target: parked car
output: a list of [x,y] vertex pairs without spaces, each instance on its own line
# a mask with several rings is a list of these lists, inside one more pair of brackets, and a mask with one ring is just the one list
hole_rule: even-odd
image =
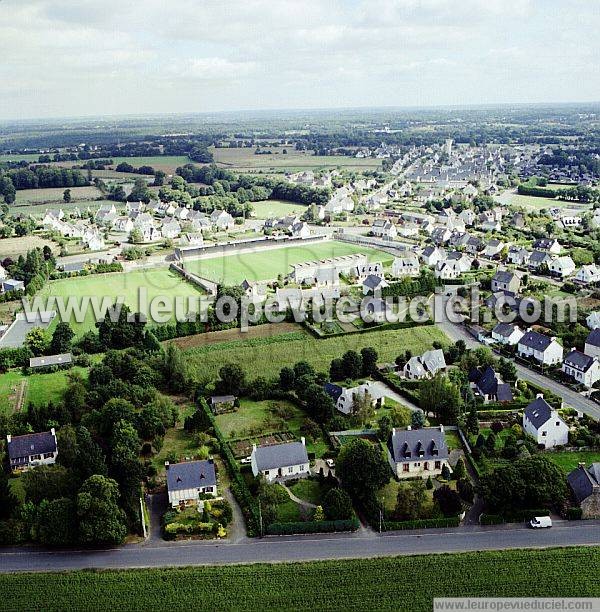
[[249,456],[242,459],[241,459],[240,463],[243,464],[250,464],[251,462],[251,457]]
[[547,516],[541,517],[534,517],[530,522],[530,526],[533,528],[548,528],[552,527],[552,522],[551,518]]
[[326,465],[330,468],[334,468],[335,466],[334,460],[332,459],[326,459]]

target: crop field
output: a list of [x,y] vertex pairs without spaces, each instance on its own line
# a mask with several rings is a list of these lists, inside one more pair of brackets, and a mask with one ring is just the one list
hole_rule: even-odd
[[[188,283],[167,268],[158,268],[135,271],[124,273],[118,273],[69,278],[49,282],[38,295],[44,299],[53,296],[67,299],[70,295],[76,298],[85,298],[95,296],[99,299],[100,303],[104,302],[107,308],[111,306],[118,297],[122,297],[125,303],[134,311],[140,311],[144,314],[149,315],[147,306],[154,297],[164,296],[169,307],[174,312],[175,298],[199,298],[202,294],[196,287]],[[85,315],[82,321],[76,321],[75,316],[71,316],[69,322],[75,332],[79,335],[95,327],[95,318],[93,308],[86,308]],[[147,305],[140,298],[140,292],[144,288],[147,293]]]
[[33,154],[4,154],[0,155],[0,162],[16,161],[20,161],[37,162],[39,158],[40,154],[38,152]]
[[[16,192],[15,206],[22,206],[32,204],[64,204],[63,195],[65,188],[48,188],[20,190]],[[96,200],[102,193],[94,186],[85,186],[83,187],[74,187],[70,188],[72,202]]]
[[40,237],[36,235],[30,235],[22,237],[17,237],[0,239],[0,260],[1,260],[7,257],[14,259],[20,255],[25,255],[30,250],[37,247],[42,248],[47,245],[55,252],[58,248],[56,244]]
[[303,205],[294,203],[288,201],[274,200],[266,200],[264,201],[252,202],[253,216],[258,219],[278,218],[288,215],[296,215],[300,216],[306,211],[307,207]]
[[359,350],[370,345],[378,351],[379,361],[390,362],[409,348],[413,354],[419,354],[431,348],[434,340],[448,345],[448,339],[443,332],[434,326],[422,326],[413,328],[394,330],[381,330],[332,338],[317,339],[303,331],[282,334],[268,337],[214,344],[188,349],[185,353],[186,359],[191,370],[200,380],[217,378],[219,367],[226,363],[236,363],[241,365],[251,377],[260,375],[268,377],[278,375],[281,368],[303,360],[309,362],[319,371],[328,371],[330,363],[333,358],[342,356],[348,350]]
[[444,555],[411,556],[370,559],[335,560],[298,563],[209,566],[190,568],[81,571],[66,573],[32,573],[4,574],[0,576],[0,589],[3,595],[0,609],[11,610],[110,609],[114,610],[167,609],[195,609],[201,601],[206,609],[219,610],[363,610],[370,609],[418,612],[431,612],[434,597],[599,597],[600,591],[597,578],[600,572],[600,555],[597,548],[572,548],[565,549],[492,551]]
[[[254,155],[254,148],[210,148],[216,163],[221,166],[242,170],[259,170],[270,171],[285,170],[291,172],[309,169],[324,169],[341,167],[351,169],[379,169],[382,163],[381,159],[369,158],[360,159],[346,156],[315,156],[309,151],[298,151],[289,147],[271,148],[272,154]],[[287,153],[282,153],[285,148]]]
[[[177,167],[193,162],[185,155],[183,156],[161,156],[139,157],[111,157],[115,166],[122,162],[128,163],[137,168],[144,165],[153,167],[156,170],[161,170],[169,174],[174,174]],[[119,175],[126,177],[128,173],[116,173]]]
[[186,261],[186,270],[215,281],[227,284],[240,284],[245,278],[252,281],[267,280],[274,280],[280,275],[286,275],[291,271],[290,266],[297,263],[359,253],[364,253],[372,261],[392,262],[393,256],[385,252],[362,246],[332,241],[302,246],[291,246],[278,249],[264,249],[255,253],[225,256],[199,260]]

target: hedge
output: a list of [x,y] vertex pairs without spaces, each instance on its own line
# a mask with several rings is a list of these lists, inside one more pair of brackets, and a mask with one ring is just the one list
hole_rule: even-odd
[[435,325],[435,322],[430,320],[420,323],[416,323],[412,321],[392,322],[379,324],[375,323],[363,328],[350,331],[345,331],[326,334],[322,334],[311,324],[305,320],[303,323],[303,327],[314,337],[318,339],[340,337],[351,335],[368,333],[373,331],[396,330],[425,326],[430,326]]
[[528,521],[537,516],[549,516],[551,512],[547,509],[526,509],[521,511],[508,512],[504,513],[504,517],[506,522],[517,522]]
[[456,517],[451,517],[431,519],[426,519],[403,521],[398,521],[392,522],[386,521],[382,524],[385,531],[390,531],[416,529],[436,528],[447,527],[458,527],[460,523],[460,519],[457,515]]
[[582,513],[583,515],[582,508],[580,507],[570,507],[569,509],[568,507],[566,514],[566,518],[569,520],[578,520],[582,519]]
[[480,525],[494,525],[501,524],[505,522],[503,517],[499,515],[485,514],[481,514],[479,518]]
[[283,535],[338,532],[349,531],[356,531],[360,525],[358,520],[355,516],[354,518],[345,520],[293,522],[287,523],[272,523],[267,528],[267,535]]

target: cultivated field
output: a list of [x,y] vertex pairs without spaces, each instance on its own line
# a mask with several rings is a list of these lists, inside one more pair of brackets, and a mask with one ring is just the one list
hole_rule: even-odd
[[14,258],[20,255],[25,255],[30,250],[37,247],[42,248],[45,246],[50,246],[54,252],[57,248],[57,245],[36,235],[30,235],[22,237],[17,237],[0,239],[0,260],[1,260],[7,257]]
[[422,326],[413,328],[394,330],[377,330],[367,333],[355,334],[332,338],[317,339],[303,331],[293,332],[270,337],[227,342],[194,348],[185,351],[186,359],[191,369],[198,379],[215,379],[218,375],[218,371],[224,363],[236,363],[241,365],[251,377],[260,375],[269,377],[278,375],[281,368],[303,360],[312,364],[317,370],[328,371],[331,360],[342,355],[349,350],[359,350],[368,346],[375,348],[381,362],[390,362],[409,348],[415,355],[431,348],[434,340],[447,344],[448,339],[443,332],[434,326]]
[[163,569],[112,570],[59,573],[4,574],[0,576],[0,588],[3,594],[1,608],[8,610],[112,609],[117,610],[164,609],[194,609],[200,602],[210,602],[208,608],[216,610],[363,610],[370,609],[419,612],[431,612],[433,597],[598,597],[600,593],[597,578],[600,572],[600,555],[597,548],[574,548],[538,550],[514,550],[388,558],[320,561],[316,562]]
[[[65,188],[49,188],[20,190],[16,192],[15,206],[21,206],[33,204],[64,204],[63,196]],[[71,187],[71,202],[95,200],[103,194],[94,186],[85,186],[83,187]]]
[[278,249],[265,249],[256,253],[236,255],[191,261],[186,262],[186,270],[213,280],[227,284],[238,284],[245,279],[256,281],[277,279],[278,275],[286,275],[291,271],[290,266],[297,263],[359,253],[365,253],[371,261],[389,262],[393,260],[393,256],[385,252],[357,245],[332,241],[302,246],[291,246]]
[[[148,315],[148,311],[144,304],[140,304],[139,293],[140,289],[146,289],[148,302],[158,296],[165,296],[169,308],[173,311],[176,297],[191,298],[197,298],[201,296],[200,290],[166,268],[158,268],[122,273],[107,274],[63,279],[49,282],[39,294],[43,299],[52,296],[66,298],[70,296],[81,298],[96,296],[101,300],[105,299],[108,308],[118,297],[122,297],[125,303],[134,311],[140,311]],[[69,321],[77,335],[94,328],[95,320],[92,308],[88,308],[84,320],[78,323],[73,316]]]
[[293,203],[288,201],[274,200],[265,200],[267,201],[252,202],[253,214],[254,217],[260,219],[276,218],[288,215],[296,215],[300,216],[305,212],[307,207],[303,205]]
[[[137,168],[144,165],[153,167],[156,170],[161,170],[169,174],[174,174],[177,167],[190,163],[192,161],[186,156],[151,156],[149,157],[111,157],[114,163],[113,167],[122,162],[128,163]],[[115,173],[124,177],[128,177],[127,173]]]
[[242,170],[257,170],[272,171],[283,170],[291,172],[307,169],[324,169],[341,167],[352,169],[377,169],[381,167],[381,160],[373,158],[360,159],[344,156],[315,156],[309,151],[297,151],[290,147],[286,148],[287,154],[282,153],[285,147],[271,148],[272,155],[254,155],[254,148],[210,148],[216,163],[224,167]]

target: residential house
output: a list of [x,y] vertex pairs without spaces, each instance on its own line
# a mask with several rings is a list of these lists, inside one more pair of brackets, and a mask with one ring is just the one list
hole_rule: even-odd
[[363,296],[371,293],[375,294],[379,292],[384,288],[389,286],[389,285],[384,278],[371,274],[365,278],[362,284],[363,292]]
[[20,280],[12,279],[7,279],[0,282],[1,289],[2,291],[0,292],[5,293],[11,291],[25,291],[25,285],[24,281]]
[[421,254],[421,258],[426,265],[430,266],[434,266],[440,262],[446,259],[446,254],[444,250],[439,248],[435,246],[428,246],[423,249]]
[[556,337],[550,337],[538,332],[528,329],[527,331],[518,342],[517,349],[519,356],[524,357],[532,357],[543,365],[555,365],[560,363],[563,358],[563,348],[557,341]]
[[524,334],[524,333],[519,326],[513,324],[500,322],[494,327],[491,333],[492,339],[501,344],[513,346],[518,344]]
[[600,328],[600,311],[594,311],[589,314],[586,320],[586,323],[589,329],[593,330],[599,328]]
[[128,215],[130,215],[133,213],[138,214],[144,212],[146,209],[146,203],[139,201],[137,202],[127,202],[125,208]]
[[444,354],[442,349],[432,349],[419,356],[413,356],[408,360],[403,369],[404,378],[413,379],[417,379],[430,378],[439,372],[444,371],[447,366],[445,359]]
[[595,382],[600,380],[600,364],[598,356],[593,357],[586,354],[573,348],[566,356],[562,365],[562,371],[567,375],[573,378],[576,382],[581,384],[588,388],[592,388]]
[[502,253],[503,250],[506,246],[504,242],[497,239],[492,239],[487,242],[483,251],[483,257],[490,259],[498,259]]
[[166,218],[161,228],[161,233],[163,238],[171,239],[175,238],[179,236],[181,232],[181,225],[176,219],[172,218]]
[[392,239],[396,237],[398,233],[395,225],[390,221],[386,219],[375,219],[371,227],[371,231],[374,236],[381,237],[390,238]]
[[362,263],[357,266],[353,272],[353,276],[359,281],[365,280],[368,276],[375,276],[384,279],[384,270],[382,262],[368,262],[366,263]]
[[506,270],[498,270],[491,281],[491,288],[492,292],[503,291],[507,291],[513,294],[517,294],[519,292],[521,285],[521,280],[519,276],[513,272]]
[[572,275],[575,271],[576,267],[574,262],[570,256],[561,256],[563,257],[558,257],[549,263],[549,270],[551,274],[564,278]]
[[404,222],[396,226],[397,231],[397,235],[401,237],[413,237],[417,236],[419,231],[419,227],[414,223]]
[[201,246],[204,244],[204,240],[203,236],[201,232],[187,232],[181,236],[180,241],[181,246]]
[[146,225],[140,228],[142,236],[142,242],[154,242],[162,239],[162,232],[157,228],[152,225]]
[[476,255],[484,249],[485,245],[483,241],[479,237],[473,236],[469,236],[467,243],[465,245],[465,251],[472,255]]
[[392,276],[399,278],[408,276],[411,277],[415,277],[420,275],[420,264],[417,255],[411,252],[403,257],[396,257],[393,262],[392,267]]
[[553,258],[547,251],[534,250],[529,256],[527,261],[527,265],[532,269],[536,269],[544,265],[549,266],[553,260]]
[[547,449],[559,446],[565,446],[568,442],[569,427],[558,414],[557,410],[551,407],[544,399],[542,394],[538,394],[537,398],[527,406],[523,414],[522,425],[525,432],[533,437],[537,443]]
[[212,224],[216,227],[218,231],[225,231],[229,230],[234,227],[235,222],[232,216],[227,212],[223,210],[214,209],[210,216],[210,220]]
[[213,459],[204,460],[183,462],[174,464],[165,462],[168,497],[170,506],[174,508],[199,504],[203,505],[201,498],[206,495],[217,497],[217,478]]
[[495,402],[505,403],[513,401],[513,393],[510,385],[504,382],[501,377],[490,365],[484,368],[478,368],[469,374],[469,380],[476,394],[483,399],[484,403]]
[[299,222],[294,224],[291,228],[291,236],[297,238],[305,239],[311,237],[311,232],[310,228],[306,222]]
[[575,500],[582,509],[582,519],[596,519],[600,518],[600,463],[596,462],[591,464],[588,469],[585,464],[581,464],[567,476],[567,480]]
[[537,240],[533,244],[533,249],[535,250],[544,251],[556,255],[560,254],[561,248],[560,244],[556,239],[550,238],[542,238]]
[[122,217],[117,217],[114,221],[112,228],[115,232],[121,232],[129,234],[134,228],[134,223],[132,219],[128,216],[120,216]]
[[10,468],[14,471],[22,471],[42,465],[50,465],[55,463],[58,453],[58,447],[55,429],[51,427],[50,431],[45,432],[28,434],[17,436],[7,435],[7,449]]
[[333,399],[337,410],[346,415],[353,414],[355,399],[365,397],[368,393],[372,406],[377,409],[383,407],[385,402],[385,397],[372,382],[366,382],[349,389],[333,383],[326,383],[323,388],[329,396]]
[[68,366],[72,364],[72,353],[65,353],[48,356],[32,357],[29,360],[29,369],[37,370],[59,366]]
[[244,279],[241,284],[242,289],[243,289],[247,299],[253,304],[264,302],[267,298],[267,293],[266,286],[257,282]]
[[600,328],[594,328],[587,337],[585,343],[584,353],[589,356],[594,357],[600,357]]
[[446,227],[445,226],[441,227],[437,227],[432,231],[431,236],[433,243],[438,246],[447,244],[452,236],[452,232]]
[[268,482],[272,482],[278,479],[302,478],[310,475],[309,461],[304,437],[299,441],[281,444],[264,446],[253,445],[251,460],[252,471],[254,476],[263,475]]
[[519,266],[523,266],[528,265],[530,254],[525,248],[513,245],[509,247],[507,258],[508,262]]
[[464,209],[458,215],[460,220],[467,226],[473,226],[475,222],[476,218],[476,213],[471,209]]
[[585,265],[580,268],[577,272],[575,276],[575,280],[583,284],[592,284],[600,282],[600,267],[593,264],[591,265]]
[[394,428],[387,443],[387,451],[388,461],[395,477],[400,479],[420,477],[425,478],[440,475],[445,465],[450,471],[449,458],[449,452],[445,438],[444,426],[417,429],[413,429],[409,426],[406,430]]
[[101,205],[95,215],[95,222],[100,225],[111,226],[113,222],[117,216],[117,212],[116,208],[114,204],[105,204]]
[[361,309],[361,314],[368,320],[378,323],[382,323],[386,321],[387,316],[389,309],[387,302],[380,297],[373,297],[365,303]]

